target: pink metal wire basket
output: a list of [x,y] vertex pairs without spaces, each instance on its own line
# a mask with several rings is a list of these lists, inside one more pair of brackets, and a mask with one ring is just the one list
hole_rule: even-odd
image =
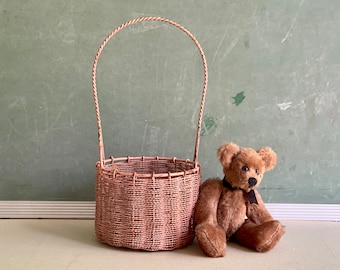
[[[207,63],[203,50],[194,36],[185,28],[179,24],[166,18],[156,17],[141,17],[129,21],[121,25],[112,31],[101,44],[94,59],[92,74],[92,81],[94,100],[98,129],[99,160],[96,164],[96,204],[95,227],[96,235],[99,240],[112,246],[153,251],[162,250],[170,250],[184,247],[192,243],[194,236],[193,220],[192,218],[195,205],[197,200],[199,187],[201,180],[201,167],[198,161],[198,153],[202,118],[208,79]],[[106,44],[119,31],[131,25],[147,21],[156,21],[169,24],[176,27],[189,36],[198,49],[202,59],[204,76],[202,96],[198,120],[194,155],[193,160],[178,159],[174,157],[147,157],[143,156],[137,157],[105,158],[103,138],[96,83],[96,72],[98,60]]]

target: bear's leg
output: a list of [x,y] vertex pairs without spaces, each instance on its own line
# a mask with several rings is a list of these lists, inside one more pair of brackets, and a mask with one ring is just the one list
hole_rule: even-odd
[[277,244],[284,233],[284,228],[279,221],[274,220],[262,223],[263,224],[256,224],[250,221],[251,220],[246,220],[239,230],[233,235],[233,239],[240,244],[247,247],[255,250],[259,252],[265,252],[271,250]]
[[222,185],[220,179],[214,178],[216,179],[209,179],[202,184],[200,190],[199,197],[195,209],[194,219],[195,227],[195,234],[199,244],[201,248],[205,254],[211,257],[220,257],[224,256],[226,249],[226,237],[225,230],[218,224],[217,219],[217,210],[222,190]]
[[211,257],[222,257],[225,255],[226,249],[226,237],[225,232],[222,227],[217,224],[215,225],[208,223],[203,223],[196,226],[195,231],[196,237],[199,244],[203,252],[207,255]]

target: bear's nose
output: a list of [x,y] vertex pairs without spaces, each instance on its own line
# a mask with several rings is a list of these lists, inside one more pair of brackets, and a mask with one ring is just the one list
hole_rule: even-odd
[[257,183],[257,182],[256,178],[254,178],[252,177],[248,179],[249,187],[252,187],[256,185]]

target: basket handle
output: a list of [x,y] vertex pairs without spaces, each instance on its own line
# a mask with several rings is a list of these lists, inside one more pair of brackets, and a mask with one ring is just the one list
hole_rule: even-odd
[[99,57],[101,54],[105,46],[108,42],[116,33],[130,25],[146,21],[158,21],[162,22],[167,23],[176,27],[181,30],[189,36],[195,44],[201,56],[203,65],[204,77],[202,96],[199,113],[197,128],[195,147],[193,161],[197,166],[198,160],[198,155],[200,139],[201,126],[203,114],[206,93],[208,81],[208,74],[206,58],[201,46],[194,36],[185,28],[181,25],[175,22],[165,18],[159,17],[140,17],[126,22],[115,29],[107,36],[101,44],[97,52],[93,63],[92,74],[92,84],[94,100],[97,121],[98,129],[98,142],[100,162],[101,166],[104,164],[105,158],[104,146],[99,105],[97,92],[96,79],[96,71]]

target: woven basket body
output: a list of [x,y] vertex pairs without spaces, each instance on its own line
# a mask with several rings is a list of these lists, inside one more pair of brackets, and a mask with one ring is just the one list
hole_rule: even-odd
[[[197,160],[201,125],[207,82],[207,68],[204,54],[199,44],[189,31],[180,25],[170,20],[158,17],[142,17],[130,21],[122,25],[111,32],[101,45],[95,57],[92,74],[92,80],[98,127],[98,140],[100,160],[96,163],[96,204],[95,227],[96,234],[99,240],[112,246],[153,251],[162,250],[170,250],[184,247],[192,243],[194,238],[193,213],[198,195],[199,186],[201,181],[201,168]],[[196,138],[195,152],[193,161],[174,158],[158,157],[130,157],[105,159],[104,148],[96,85],[96,70],[98,59],[104,47],[114,34],[129,25],[145,21],[158,21],[167,23],[176,27],[185,32],[195,43],[202,57],[204,72],[204,82]]]
[[104,167],[97,165],[97,181],[96,186],[97,190],[96,209],[96,234],[100,240],[111,245],[136,249],[153,250],[166,250],[183,247],[191,243],[194,237],[192,218],[193,211],[198,193],[198,183],[200,183],[200,170],[191,161],[150,158],[137,158],[113,163],[110,159]]

